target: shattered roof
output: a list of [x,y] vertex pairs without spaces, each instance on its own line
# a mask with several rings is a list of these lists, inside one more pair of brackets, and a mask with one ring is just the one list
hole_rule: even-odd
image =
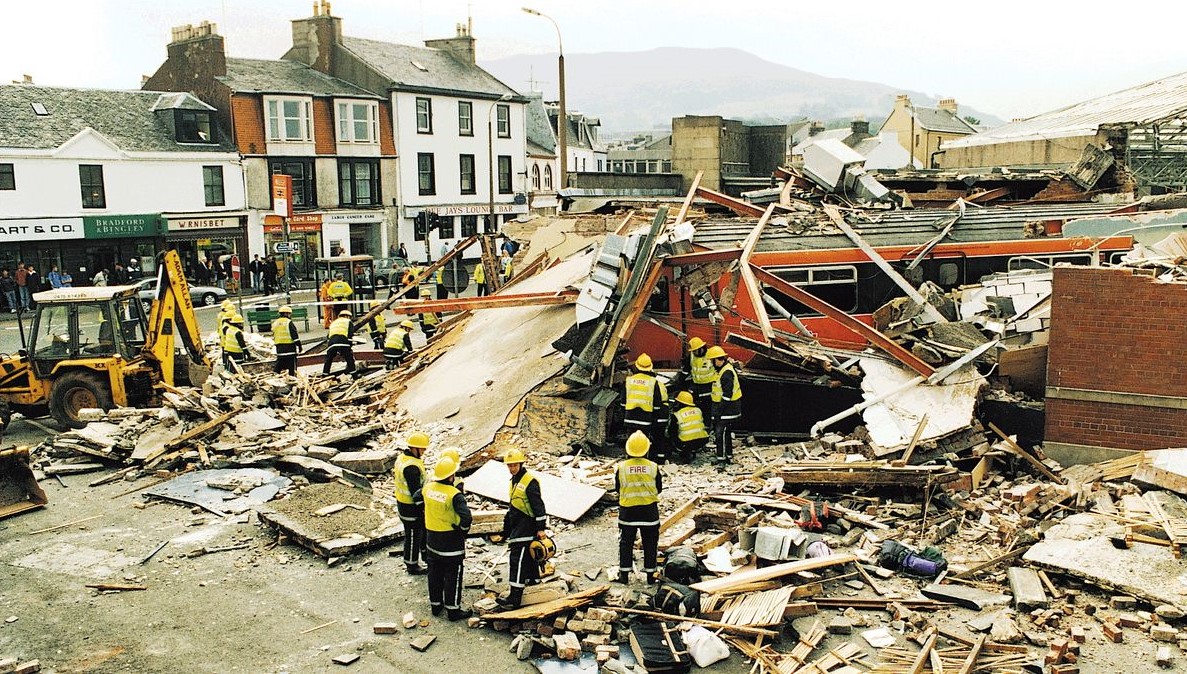
[[981,133],[944,143],[943,148],[971,147],[1006,142],[1093,135],[1103,126],[1144,126],[1163,119],[1180,115],[1187,111],[1187,73],[1182,73],[1085,101],[1019,121],[1009,123]]
[[343,37],[343,46],[390,80],[393,88],[453,91],[501,96],[505,94],[518,95],[515,91],[478,66],[458,61],[449,52],[438,49],[405,45],[352,37]]
[[926,130],[947,133],[974,134],[976,129],[953,112],[942,108],[916,107],[914,109],[916,119],[920,126]]
[[[156,114],[155,109],[212,109],[188,93],[48,87],[21,84],[0,86],[0,147],[50,149],[59,147],[89,127],[124,151],[160,152],[173,151],[198,152],[234,152],[234,147],[224,142],[211,144],[197,143],[178,143],[168,122],[170,113]],[[40,104],[48,114],[39,115],[33,107]]]
[[368,98],[378,98],[378,96],[348,82],[326,75],[302,63],[294,61],[235,58],[226,58],[227,74],[216,78],[236,92],[303,94],[318,96],[334,96]]

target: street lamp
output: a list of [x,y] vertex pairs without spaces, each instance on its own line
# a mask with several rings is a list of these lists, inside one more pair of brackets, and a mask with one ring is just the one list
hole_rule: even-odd
[[503,94],[496,102],[492,104],[488,110],[488,190],[489,202],[488,204],[487,229],[494,234],[495,214],[494,206],[495,196],[493,141],[494,134],[493,123],[493,113],[498,107],[498,103],[511,100],[514,97],[510,94]]
[[544,18],[551,22],[556,30],[558,41],[558,87],[559,91],[558,132],[559,152],[560,156],[559,173],[560,184],[561,188],[567,187],[567,115],[565,91],[565,68],[563,50],[563,43],[558,25],[554,19],[534,9],[523,7],[522,11],[528,14]]

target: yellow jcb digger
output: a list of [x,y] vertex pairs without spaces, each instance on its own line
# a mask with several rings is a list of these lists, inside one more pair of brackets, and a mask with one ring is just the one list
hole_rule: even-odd
[[[168,251],[160,264],[156,295],[147,318],[136,286],[60,288],[34,294],[37,309],[27,339],[22,326],[22,348],[17,355],[0,359],[0,429],[6,427],[14,411],[29,417],[50,415],[64,427],[80,428],[79,411],[86,408],[143,407],[159,404],[160,384],[201,383],[210,372],[211,364],[205,354],[190,292],[177,251]],[[177,337],[185,348],[185,355],[176,352]]]

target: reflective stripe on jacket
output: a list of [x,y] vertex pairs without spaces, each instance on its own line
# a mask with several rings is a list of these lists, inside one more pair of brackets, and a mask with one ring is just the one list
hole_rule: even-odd
[[225,353],[240,354],[245,351],[239,341],[242,334],[242,329],[237,326],[228,324],[227,328],[223,334],[221,342],[221,347]]
[[[740,387],[740,383],[732,363],[727,362],[717,374],[717,378],[713,381],[711,397],[713,402],[734,401],[741,399],[742,395]],[[722,382],[723,378],[728,379],[731,384],[731,390],[727,393],[723,390],[723,386]]]
[[711,384],[716,377],[716,371],[710,359],[702,356],[700,357],[690,354],[690,371],[693,383],[698,384]]
[[402,328],[396,328],[388,332],[384,344],[384,349],[391,349],[397,351],[401,351],[405,350],[405,339],[408,333]]
[[536,517],[527,496],[527,487],[537,479],[530,473],[526,473],[523,478],[511,484],[509,501],[511,506],[531,518]]
[[674,413],[677,423],[679,440],[685,442],[709,437],[705,426],[702,412],[697,406],[685,406]]
[[398,458],[395,470],[395,496],[398,503],[411,504],[415,502],[413,493],[406,480],[404,472],[407,467],[413,466],[419,471],[421,485],[425,485],[425,469],[422,459],[403,452]]
[[461,521],[461,516],[453,509],[453,497],[460,492],[455,486],[435,481],[427,484],[422,490],[425,512],[425,527],[427,531],[442,532],[452,531]]
[[291,323],[291,319],[281,316],[274,320],[271,325],[274,344],[278,345],[293,344],[294,340],[292,336]]
[[626,404],[626,410],[641,409],[647,412],[654,412],[654,393],[658,382],[654,375],[640,372],[627,377],[625,382]]
[[625,507],[646,505],[658,502],[657,478],[659,469],[657,464],[644,458],[631,458],[619,463],[618,470],[619,505]]

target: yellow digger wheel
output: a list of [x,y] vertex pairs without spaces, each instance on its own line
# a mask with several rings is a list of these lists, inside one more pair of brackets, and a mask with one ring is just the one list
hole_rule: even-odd
[[79,411],[86,408],[99,408],[108,410],[114,407],[112,395],[107,383],[98,374],[90,372],[69,372],[57,378],[52,384],[49,404],[50,412],[54,419],[67,428],[82,428],[86,423],[79,421]]

